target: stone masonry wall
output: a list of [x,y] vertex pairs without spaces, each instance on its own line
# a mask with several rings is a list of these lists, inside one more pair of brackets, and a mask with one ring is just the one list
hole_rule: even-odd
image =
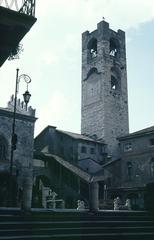
[[[34,126],[36,119],[34,116],[28,115],[24,115],[20,113],[16,113],[15,130],[16,135],[17,133],[17,139],[16,150],[14,151],[13,164],[13,175],[16,175],[18,184],[18,188],[22,188],[24,183],[25,179],[29,177],[30,177],[32,181],[33,162],[32,164],[33,154],[33,146],[34,130]],[[5,171],[9,172],[10,171],[10,167],[11,145],[12,126],[13,120],[13,113],[11,109],[9,108],[3,109],[1,107],[0,112],[0,136],[3,136],[8,144],[7,149],[7,158],[5,163],[4,160],[1,164],[0,171]]]

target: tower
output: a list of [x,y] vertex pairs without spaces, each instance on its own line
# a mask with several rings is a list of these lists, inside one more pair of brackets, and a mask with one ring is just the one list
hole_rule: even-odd
[[82,34],[82,98],[81,121],[81,133],[87,135],[96,137],[107,144],[108,148],[108,153],[114,158],[118,158],[118,144],[117,137],[125,135],[129,133],[128,114],[128,107],[127,84],[126,56],[125,41],[125,32],[119,30],[116,32],[109,28],[109,24],[102,20],[97,26],[96,30],[92,32],[87,31]]

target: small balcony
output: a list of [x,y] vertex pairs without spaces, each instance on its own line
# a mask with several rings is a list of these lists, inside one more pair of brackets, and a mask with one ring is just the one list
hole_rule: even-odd
[[31,28],[36,21],[35,14],[35,0],[0,0],[0,68],[6,60],[12,53],[16,52],[16,48],[17,49],[20,42],[27,33]]

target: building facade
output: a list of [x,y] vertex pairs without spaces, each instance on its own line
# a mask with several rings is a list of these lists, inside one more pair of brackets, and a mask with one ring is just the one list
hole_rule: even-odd
[[[44,201],[44,199],[48,199],[48,194],[51,190],[55,192],[60,199],[57,199],[56,202],[62,200],[67,208],[77,208],[77,200],[82,199],[87,204],[85,205],[89,207],[90,197],[89,198],[91,183],[97,185],[97,181],[95,178],[95,173],[102,171],[102,166],[105,162],[106,158],[106,145],[89,137],[83,135],[65,131],[59,130],[55,127],[51,126],[47,126],[35,139],[34,144],[34,189],[33,206],[36,207],[37,205],[42,206]],[[44,188],[48,187],[48,191],[44,193]],[[102,179],[102,176],[98,176],[98,179]],[[95,207],[92,201],[92,207]],[[42,186],[39,188],[40,184]]]
[[[32,195],[33,175],[33,161],[32,163],[33,155],[33,151],[34,125],[36,120],[35,115],[35,111],[30,107],[26,110],[23,102],[17,101],[17,110],[15,122],[15,131],[17,138],[16,145],[15,143],[13,154],[12,171],[10,163],[11,155],[11,146],[13,118],[14,101],[14,97],[13,95],[8,103],[7,108],[0,108],[0,162],[1,160],[0,169],[1,186],[0,188],[1,196],[3,196],[0,201],[0,206],[9,206],[13,205],[14,206],[21,205],[24,198],[28,202],[25,204],[30,205]],[[10,182],[12,178],[13,183],[10,190]],[[7,195],[12,191],[12,197]]]
[[102,164],[105,163],[106,157],[106,146],[103,142],[97,141],[89,137],[83,135],[65,131],[59,130],[52,126],[47,126],[35,139],[35,151],[38,152],[45,152],[56,155],[62,158],[66,161],[73,163],[75,165],[80,167],[90,173],[93,173],[100,170],[102,168]]

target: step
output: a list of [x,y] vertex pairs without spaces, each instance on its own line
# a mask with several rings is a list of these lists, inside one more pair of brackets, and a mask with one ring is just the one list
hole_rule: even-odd
[[62,237],[60,234],[50,235],[39,235],[31,236],[33,235],[23,236],[16,236],[0,237],[0,240],[28,240],[26,239],[34,240],[38,239],[47,240],[51,240],[49,239],[56,240],[78,240],[82,239],[87,240],[119,240],[120,236],[123,240],[139,240],[137,239],[144,240],[153,240],[154,238],[154,233],[148,232],[150,233],[147,233],[141,232],[137,234],[133,233],[120,233],[116,234],[112,233],[98,234],[64,234]]
[[83,240],[119,240],[121,236],[121,240],[154,240],[154,216],[149,214],[148,212],[142,212],[114,211],[110,212],[100,211],[96,213],[72,211],[72,212],[63,211],[47,212],[39,212],[38,211],[25,214],[22,212],[13,214],[8,212],[7,214],[1,213],[0,216],[0,240],[11,239],[24,240],[28,239],[33,240],[37,239],[48,240],[52,239],[53,240]]
[[0,225],[0,229],[24,229],[22,228],[30,229],[34,229],[42,227],[45,228],[62,228],[67,227],[71,228],[80,227],[118,227],[118,226],[125,227],[129,226],[130,227],[135,227],[142,226],[140,227],[150,226],[154,227],[154,221],[142,221],[138,222],[134,221],[112,221],[108,222],[104,221],[72,221],[63,222],[59,221],[39,221],[35,222],[31,221],[24,221],[18,222],[13,221],[15,222],[1,222]]
[[127,226],[131,227],[136,226],[154,226],[154,221],[150,221],[152,220],[148,221],[12,221],[0,222],[0,229],[19,228],[23,228],[24,225],[27,228],[37,228],[41,226],[46,227],[68,227],[66,226],[73,227],[81,227],[91,226],[89,227],[97,226],[108,227],[108,226],[112,227],[117,226]]
[[98,220],[109,221],[129,221],[137,221],[154,220],[154,217],[152,216],[142,216],[144,217],[138,216],[67,216],[63,217],[50,215],[48,216],[14,216],[8,215],[10,216],[0,215],[0,224],[1,222],[10,221],[21,221],[25,220],[29,221],[39,221],[41,218],[42,222],[43,220],[47,221],[48,220],[53,221],[51,220],[58,221],[67,221],[68,219],[72,219],[70,220],[72,221],[76,220],[75,221],[79,220],[82,221],[89,220],[93,221],[95,220],[100,221]]
[[52,235],[60,233],[60,235],[63,234],[78,234],[85,233],[83,234],[96,233],[109,233],[107,232],[114,233],[140,233],[141,231],[145,233],[149,232],[154,233],[154,227],[152,226],[148,226],[144,227],[96,227],[72,228],[42,228],[32,229],[34,228],[28,229],[25,228],[21,229],[12,229],[0,230],[0,236],[8,236],[33,235],[43,235],[48,234]]

